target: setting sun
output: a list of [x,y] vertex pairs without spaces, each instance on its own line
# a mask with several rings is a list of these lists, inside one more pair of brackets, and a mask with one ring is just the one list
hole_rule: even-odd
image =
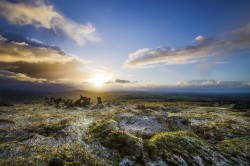
[[111,79],[111,76],[108,74],[99,74],[97,75],[89,81],[94,84],[96,86],[101,87],[102,86]]

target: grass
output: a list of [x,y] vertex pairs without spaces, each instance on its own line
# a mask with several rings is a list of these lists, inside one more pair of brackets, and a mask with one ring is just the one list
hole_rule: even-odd
[[216,148],[225,153],[229,153],[235,156],[244,156],[250,158],[250,138],[249,136],[247,137],[243,137],[231,139],[226,139],[220,142],[216,145]]
[[[190,165],[199,165],[198,161],[196,161],[197,156],[198,157],[204,165],[210,165],[215,162],[220,163],[221,158],[221,154],[215,151],[215,149],[209,143],[202,139],[201,139],[196,135],[192,132],[188,131],[177,131],[175,132],[168,132],[157,134],[147,141],[145,144],[149,152],[151,159],[156,160],[162,160],[164,161],[170,165],[181,165],[185,164]],[[176,159],[176,155],[178,156]]]

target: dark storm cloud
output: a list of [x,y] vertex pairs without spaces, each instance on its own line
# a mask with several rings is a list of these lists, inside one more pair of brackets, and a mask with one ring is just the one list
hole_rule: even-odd
[[208,57],[217,56],[228,55],[242,51],[250,51],[250,23],[244,27],[240,29],[229,34],[223,40],[218,37],[213,37],[207,38],[203,36],[197,36],[193,44],[187,46],[183,48],[173,48],[163,47],[154,49],[146,48],[141,49],[133,53],[129,54],[129,56],[125,62],[124,67],[127,68],[136,68],[153,67],[161,65],[185,64],[190,63],[194,63],[202,60]]

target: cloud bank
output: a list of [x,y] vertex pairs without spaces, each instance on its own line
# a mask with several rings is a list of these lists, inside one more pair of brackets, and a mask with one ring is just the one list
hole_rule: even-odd
[[78,58],[63,51],[56,47],[43,44],[44,43],[39,43],[34,40],[29,40],[24,38],[23,37],[24,41],[20,41],[21,38],[19,36],[19,41],[14,41],[0,35],[0,80],[3,81],[4,80],[6,84],[13,81],[35,83],[40,84],[44,83],[49,84],[76,84],[81,82],[91,77],[91,72],[84,70],[84,66],[86,66],[88,62]]
[[177,82],[177,86],[182,87],[198,87],[219,88],[242,88],[246,87],[250,88],[250,81],[231,81],[213,80],[188,80],[186,81],[181,81]]
[[88,41],[99,41],[100,39],[96,31],[95,25],[91,23],[79,24],[75,22],[68,19],[54,9],[54,6],[50,4],[46,4],[43,0],[33,1],[26,1],[17,3],[11,2],[4,0],[0,1],[0,17],[2,17],[12,24],[24,26],[27,25],[31,25],[37,28],[44,28],[52,30],[56,33],[61,33],[65,35],[73,40],[80,45],[84,45]]
[[139,49],[135,52],[130,54],[125,62],[123,67],[128,68],[140,68],[153,67],[163,65],[185,64],[198,62],[206,58],[214,56],[229,55],[238,52],[243,51],[250,50],[250,23],[244,27],[236,31],[235,31],[225,38],[221,39],[217,37],[211,37],[207,38],[203,36],[197,36],[192,44],[187,46],[183,48],[173,48],[163,47],[154,49],[148,48]]
[[211,79],[209,80],[203,79],[205,80],[189,80],[179,81],[172,85],[161,85],[151,84],[149,83],[144,86],[140,85],[142,83],[134,84],[133,88],[138,89],[143,89],[149,91],[169,92],[240,92],[249,93],[250,91],[250,81],[233,81],[215,80]]

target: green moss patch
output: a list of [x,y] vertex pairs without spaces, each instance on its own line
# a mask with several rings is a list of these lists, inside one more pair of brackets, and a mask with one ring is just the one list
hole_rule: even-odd
[[119,156],[121,157],[125,157],[125,156],[130,159],[135,161],[142,162],[143,150],[143,144],[142,139],[135,136],[125,131],[121,131],[118,126],[118,122],[112,119],[104,119],[104,120],[97,122],[96,122],[91,125],[90,126],[89,131],[88,140],[93,140],[93,139],[99,142],[104,146],[113,150],[115,150],[119,152]]
[[141,154],[143,150],[142,140],[139,138],[127,132],[123,131],[112,131],[107,137],[104,142],[104,145],[110,148],[118,150],[119,152],[122,156],[127,155],[131,155],[137,157],[139,157]]
[[118,131],[119,127],[118,129],[118,122],[112,119],[105,119],[103,120],[102,120],[95,122],[94,123],[90,125],[88,132],[90,135],[92,137],[97,139],[103,143],[108,135],[113,131]]

